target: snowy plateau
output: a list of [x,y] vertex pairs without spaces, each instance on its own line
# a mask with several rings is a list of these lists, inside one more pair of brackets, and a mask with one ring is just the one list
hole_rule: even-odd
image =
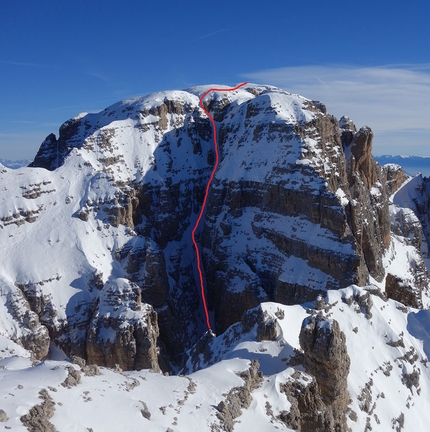
[[0,429],[19,431],[158,431],[163,432],[216,431],[427,431],[430,420],[430,292],[429,288],[430,180],[420,175],[411,178],[398,164],[379,165],[372,156],[373,133],[367,125],[357,130],[351,118],[333,118],[322,104],[271,86],[248,84],[233,92],[210,92],[203,101],[216,122],[221,159],[198,233],[212,332],[206,327],[191,236],[215,157],[211,122],[199,105],[199,99],[211,86],[195,87],[181,91],[168,91],[121,101],[96,114],[82,113],[62,125],[58,135],[48,135],[29,167],[13,169],[0,165]]

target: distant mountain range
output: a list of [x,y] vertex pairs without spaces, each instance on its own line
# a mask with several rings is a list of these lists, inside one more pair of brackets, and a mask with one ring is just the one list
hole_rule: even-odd
[[420,172],[423,176],[430,177],[430,157],[411,156],[403,155],[391,156],[393,155],[383,155],[381,156],[374,156],[375,160],[382,165],[393,163],[401,165],[406,173],[410,175],[415,175]]
[[29,165],[31,161],[27,159],[18,160],[14,160],[4,159],[0,158],[0,163],[8,168],[15,169],[17,169],[24,166],[28,166]]

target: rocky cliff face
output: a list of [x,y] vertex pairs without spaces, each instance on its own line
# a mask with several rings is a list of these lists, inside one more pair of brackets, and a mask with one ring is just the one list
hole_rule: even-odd
[[287,385],[284,389],[292,400],[298,398],[298,411],[296,415],[301,425],[301,431],[324,431],[328,430],[347,431],[346,416],[350,399],[348,391],[347,379],[350,369],[350,359],[347,351],[345,334],[340,330],[338,323],[317,315],[304,320],[299,337],[300,345],[304,353],[303,362],[307,372],[316,379],[308,397],[297,398],[297,391],[291,394],[291,390]]
[[[405,218],[409,224],[418,227],[414,230],[416,231],[420,229],[422,232],[421,236],[426,244],[425,250],[423,251],[426,256],[428,255],[428,245],[430,241],[430,178],[419,175],[414,178],[409,180],[402,189],[397,192],[393,197],[393,203],[405,213]],[[411,210],[415,216],[415,218],[409,214]],[[418,238],[418,233],[413,236]],[[408,234],[406,237],[410,237]]]
[[[413,264],[414,272],[409,271],[406,267],[400,270],[392,267],[388,269],[385,284],[385,291],[388,296],[404,304],[417,308],[429,308],[429,288],[427,267],[425,263],[429,253],[429,219],[427,211],[429,207],[429,203],[427,187],[428,179],[418,176],[411,178],[403,175],[395,183],[399,184],[403,180],[402,187],[394,188],[391,198],[390,211],[393,237],[409,247],[406,256],[409,262]],[[389,177],[391,172],[403,173],[399,166],[390,164],[384,167]],[[391,177],[399,177],[398,173],[393,175]]]
[[[222,161],[211,196],[202,239],[206,251],[205,267],[208,278],[208,285],[216,316],[217,329],[223,331],[248,308],[266,300],[292,304],[314,299],[328,288],[339,288],[353,283],[366,284],[370,277],[382,282],[385,275],[382,258],[390,240],[390,226],[386,176],[371,155],[373,133],[369,128],[362,128],[357,133],[350,119],[343,118],[340,122],[328,114],[322,104],[305,100],[291,101],[289,95],[258,89],[256,97],[244,106],[234,107],[225,113],[223,118],[235,120],[221,122],[219,135],[223,153]],[[292,113],[283,110],[294,105],[295,122],[291,120]],[[297,277],[297,268],[306,277]]]
[[120,279],[106,284],[102,290],[96,310],[92,315],[92,319],[87,329],[85,342],[87,363],[112,367],[117,365],[126,370],[133,370],[150,369],[159,372],[159,349],[157,345],[159,333],[157,315],[149,304],[142,305],[140,288],[135,284],[124,279]]
[[[183,350],[197,341],[205,329],[200,302],[191,235],[214,159],[211,123],[199,106],[199,97],[209,87],[198,87],[183,91],[165,92],[120,102],[97,114],[82,114],[62,125],[58,138],[51,134],[42,145],[29,170],[1,170],[4,199],[0,219],[5,245],[2,293],[16,292],[16,286],[22,291],[37,327],[25,322],[24,328],[37,328],[69,354],[76,354],[92,362],[108,365],[119,364],[122,368],[160,367],[161,363],[181,364]],[[214,180],[200,234],[208,300],[216,332],[223,332],[248,309],[268,300],[286,304],[297,304],[315,299],[321,293],[353,284],[362,285],[372,281],[383,286],[386,278],[385,257],[394,249],[388,199],[398,181],[381,169],[371,156],[373,134],[367,126],[357,131],[351,119],[338,120],[326,112],[324,105],[270,86],[248,85],[232,93],[209,93],[204,103],[217,121],[221,163]],[[411,277],[408,283],[412,291],[420,290],[419,283]],[[9,336],[21,341],[23,335],[10,328]],[[23,247],[36,259],[22,259]],[[423,269],[420,284],[428,279]],[[389,258],[394,266],[398,257]],[[402,230],[396,238],[406,235]]]
[[388,164],[383,166],[383,170],[386,177],[387,193],[390,196],[397,192],[403,184],[407,181],[408,177],[401,166],[396,164]]

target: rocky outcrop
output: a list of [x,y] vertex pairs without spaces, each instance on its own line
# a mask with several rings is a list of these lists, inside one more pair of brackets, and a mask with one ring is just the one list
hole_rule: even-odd
[[404,238],[406,243],[414,246],[420,252],[422,248],[423,232],[422,225],[412,209],[404,208],[394,205],[390,205],[391,228],[393,233]]
[[371,153],[372,147],[373,134],[370,128],[366,127],[361,128],[358,132],[354,133],[355,127],[350,120],[347,129],[344,121],[343,125],[342,134],[344,140],[343,145],[347,162],[347,174],[351,197],[349,209],[349,222],[356,241],[359,254],[363,257],[369,274],[378,281],[382,281],[385,272],[383,267],[382,256],[390,241],[390,222],[386,181],[384,173],[379,165],[374,160]]
[[[229,328],[222,336],[223,342],[228,348],[243,335],[250,334],[258,342],[275,340],[279,337],[278,330],[279,330],[278,319],[283,319],[283,312],[280,310],[273,316],[267,312],[260,303],[258,306],[245,312],[242,316],[240,321]],[[185,363],[182,373],[188,374],[209,366],[214,364],[220,360],[219,346],[215,334],[211,331],[207,331],[199,340],[186,354]]]
[[[222,427],[222,431],[232,432],[234,428],[235,419],[241,415],[243,409],[247,409],[250,405],[252,401],[251,392],[260,386],[263,380],[263,376],[261,372],[259,372],[259,362],[256,360],[252,360],[249,369],[237,375],[244,380],[244,385],[240,387],[235,387],[228,392],[225,399],[218,403],[217,408],[218,411],[217,416],[221,423]],[[216,424],[213,430],[217,430]]]
[[394,204],[412,209],[419,220],[421,224],[424,237],[428,245],[430,242],[430,178],[419,175],[412,179],[403,187],[401,196],[394,196]]
[[400,165],[394,164],[387,164],[382,167],[386,180],[387,193],[389,197],[396,192],[408,178],[403,169]]
[[13,287],[8,294],[6,298],[6,306],[10,314],[16,322],[19,330],[11,334],[11,339],[18,343],[31,352],[35,360],[41,360],[47,357],[49,351],[50,339],[48,329],[42,325],[36,312],[32,310],[29,302],[22,292],[18,288]]
[[[419,308],[428,306],[430,296],[429,289],[429,273],[423,258],[428,258],[430,236],[428,210],[430,210],[427,187],[428,180],[419,176],[412,178],[407,178],[400,188],[392,196],[392,204],[390,204],[391,229],[397,240],[402,243],[404,248],[402,252],[410,264],[409,268],[398,271],[393,268],[387,276],[385,283],[387,294],[390,297],[407,305]],[[384,169],[391,166],[391,164],[384,167]]]
[[68,366],[66,367],[67,371],[67,376],[65,380],[61,383],[62,386],[66,388],[71,388],[78,385],[81,381],[81,374],[80,370],[76,369],[72,366]]
[[253,309],[246,311],[241,318],[241,322],[242,332],[245,333],[250,332],[252,328],[256,327],[256,339],[258,343],[265,340],[271,341],[276,339],[278,335],[277,328],[277,320],[269,316],[266,311],[264,311],[261,306],[261,305]]
[[341,332],[337,322],[329,320],[318,315],[314,315],[303,322],[299,338],[301,347],[304,353],[303,362],[306,370],[313,378],[310,382],[308,378],[301,379],[300,372],[296,372],[294,378],[281,386],[281,390],[286,394],[292,406],[289,412],[281,415],[281,419],[290,427],[303,432],[348,431],[346,419],[349,401],[349,396],[347,388],[347,378],[349,373],[350,361],[346,347],[345,334]]
[[339,126],[341,134],[341,139],[342,143],[345,147],[349,147],[349,146],[352,142],[357,131],[356,127],[353,121],[347,116],[342,116],[339,120]]
[[65,159],[70,153],[73,148],[80,147],[82,146],[82,142],[93,130],[85,117],[92,116],[85,113],[82,113],[77,116],[67,121],[60,126],[58,140],[55,134],[50,134],[43,142],[33,162],[29,164],[29,167],[41,167],[52,171],[53,170],[64,164]]
[[318,315],[314,315],[304,320],[302,325],[302,329],[299,336],[300,345],[304,353],[304,364],[306,371],[316,378],[321,394],[322,399],[328,404],[339,404],[340,407],[346,408],[348,400],[347,381],[350,365],[350,360],[347,352],[345,335],[340,329],[337,321],[328,319]]
[[[430,177],[424,177],[421,184],[418,185],[417,190],[419,195],[415,202],[416,208],[416,213],[420,221],[423,228],[423,233],[426,239],[428,245],[430,245]],[[430,257],[430,247],[427,252]]]
[[[365,183],[366,187],[369,188],[377,182],[377,175],[375,167],[376,163],[373,158],[371,153],[372,149],[373,132],[369,127],[365,126],[352,136],[352,141],[348,144],[345,143],[345,148],[350,154],[348,159],[349,167],[348,172],[350,176],[358,174]],[[354,179],[350,178],[350,183],[352,183]]]
[[116,365],[125,370],[151,369],[155,371],[160,371],[158,359],[159,359],[158,339],[159,333],[156,314],[151,306],[142,304],[139,286],[122,279],[107,283],[102,290],[98,306],[92,318],[86,337],[86,354],[88,363],[112,367]]
[[280,389],[286,396],[291,405],[289,410],[280,411],[278,418],[287,425],[288,428],[302,432],[322,432],[334,430],[345,431],[342,428],[334,429],[335,423],[331,410],[324,403],[321,398],[318,385],[316,380],[296,370],[291,377],[292,379],[280,385]]
[[46,389],[42,389],[39,393],[39,397],[44,401],[42,403],[31,408],[28,414],[22,416],[21,421],[28,430],[32,432],[57,432],[57,430],[53,424],[48,420],[54,415],[55,409],[55,404]]
[[29,167],[39,167],[47,169],[52,170],[56,168],[60,165],[59,161],[58,146],[58,142],[56,136],[52,133],[45,138],[38,151],[35,157],[34,161],[29,164]]
[[416,308],[422,308],[421,290],[417,291],[416,288],[410,286],[401,278],[388,273],[386,278],[385,291],[387,297],[409,306]]
[[[19,284],[8,294],[6,304],[9,312],[19,325],[20,331],[10,336],[13,340],[32,352],[34,359],[41,360],[48,356],[51,341],[58,345],[69,357],[78,356],[91,365],[100,365],[112,367],[117,365],[125,370],[148,368],[157,371],[162,367],[167,370],[167,364],[160,355],[159,332],[157,315],[152,306],[141,302],[141,289],[135,284],[125,279],[116,279],[103,284],[103,275],[95,272],[93,279],[92,300],[85,296],[75,302],[74,308],[67,319],[60,319],[51,295],[43,295],[43,287],[48,281]],[[83,372],[92,373],[90,366]]]
[[0,422],[6,422],[8,419],[8,417],[6,413],[3,409],[0,409]]

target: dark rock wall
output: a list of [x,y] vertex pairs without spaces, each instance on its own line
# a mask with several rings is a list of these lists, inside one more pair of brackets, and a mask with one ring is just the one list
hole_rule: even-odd
[[[369,274],[377,280],[382,281],[384,274],[382,259],[383,252],[390,242],[390,221],[386,178],[381,168],[374,160],[371,154],[373,134],[369,127],[362,127],[358,132],[352,133],[354,128],[347,131],[343,130],[342,135],[344,139],[343,145],[347,161],[347,172],[349,188],[351,196],[349,208],[349,222],[357,244],[357,248],[360,254],[364,259]],[[345,141],[345,136],[350,138],[351,142]]]
[[[287,396],[292,405],[289,413],[282,419],[289,427],[303,432],[348,431],[346,417],[350,400],[347,388],[347,382],[350,366],[350,360],[346,347],[346,339],[337,322],[328,320],[320,316],[313,316],[306,319],[303,323],[299,338],[301,347],[304,353],[303,358],[303,363],[307,372],[315,379],[311,382],[304,385],[302,380],[297,379],[281,385],[281,389]],[[300,378],[300,373],[296,372],[293,378]]]
[[416,308],[422,308],[421,291],[414,288],[407,284],[400,278],[388,273],[386,279],[385,290],[387,297],[400,302],[405,305],[410,306]]
[[[259,114],[255,100],[245,103],[244,136],[238,136],[239,127],[228,122],[231,116],[227,110],[218,113],[220,147],[225,154],[231,146],[238,148],[252,136],[255,142],[278,142],[279,156],[271,174],[258,180],[216,180],[213,186],[205,219],[205,226],[202,238],[205,254],[204,262],[211,304],[215,311],[217,331],[223,331],[233,322],[237,321],[245,309],[267,299],[287,304],[298,303],[315,299],[319,291],[297,282],[283,281],[279,276],[285,266],[285,259],[279,257],[279,251],[285,258],[294,257],[302,259],[311,267],[320,270],[328,277],[325,288],[336,289],[353,284],[366,285],[370,275],[379,281],[383,279],[382,255],[390,240],[390,223],[385,175],[371,155],[373,133],[366,127],[356,132],[353,122],[341,122],[342,129],[335,118],[327,114],[320,104],[307,102],[306,109],[314,113],[315,118],[307,122],[273,124],[270,114],[276,107],[266,107],[267,120],[259,118],[254,124],[251,119]],[[338,253],[323,245],[315,247],[286,233],[259,227],[262,221],[270,220],[274,215],[292,217],[307,221],[327,230],[337,241],[352,246],[349,253]],[[254,210],[254,219],[250,224],[254,235],[234,240],[234,220],[244,225],[250,222],[241,217],[248,208]],[[313,164],[291,163],[290,155],[298,147],[302,149],[298,162],[308,159],[317,160]],[[262,237],[273,245],[272,251],[252,250],[253,243],[257,244]],[[233,246],[236,241],[248,242],[247,251],[235,255]],[[242,292],[231,285],[235,277],[246,283]],[[341,204],[338,191],[342,191],[348,204]],[[309,138],[316,144],[309,145]],[[262,260],[271,265],[262,265]]]
[[412,209],[420,221],[423,229],[423,233],[426,240],[429,245],[430,243],[430,177],[424,177],[417,180],[415,187],[415,190],[410,192],[412,205]]

